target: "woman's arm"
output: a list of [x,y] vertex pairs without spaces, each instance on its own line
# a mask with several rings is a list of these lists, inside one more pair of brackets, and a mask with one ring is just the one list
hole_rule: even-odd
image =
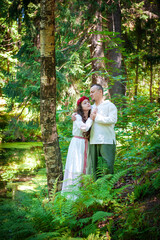
[[78,114],[76,116],[76,120],[74,121],[77,127],[83,131],[83,132],[87,132],[90,128],[92,126],[93,120],[89,117],[85,123],[82,121],[82,117]]

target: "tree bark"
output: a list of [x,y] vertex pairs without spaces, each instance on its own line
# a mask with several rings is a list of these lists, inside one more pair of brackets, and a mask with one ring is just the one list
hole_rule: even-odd
[[[95,14],[95,24],[93,28],[93,31],[95,31],[98,33],[93,33],[91,36],[91,43],[90,50],[92,61],[92,72],[94,72],[94,74],[92,76],[92,84],[93,84],[97,83],[102,85],[103,87],[107,87],[107,81],[103,75],[101,74],[104,73],[106,71],[105,68],[104,59],[103,61],[104,55],[104,50],[103,43],[101,40],[102,37],[100,33],[99,32],[102,32],[102,19],[100,11],[99,12],[98,8]],[[101,1],[98,1],[99,6],[100,8],[101,2]]]
[[[153,100],[152,88],[153,86],[153,67],[152,58],[150,61],[150,91],[149,89],[150,97],[150,101],[152,104]],[[151,31],[150,46],[150,52],[152,57],[153,51],[153,41],[152,43],[154,36],[152,30]]]
[[135,64],[136,68],[135,84],[134,89],[134,96],[137,96],[138,92],[139,78],[139,57],[138,55],[141,43],[140,45],[140,42],[142,37],[141,36],[142,31],[141,26],[141,21],[138,17],[136,23],[136,28],[137,44],[136,55],[137,55]]
[[51,196],[51,192],[54,184],[58,177],[57,191],[61,190],[62,170],[62,166],[61,157],[58,138],[57,132],[56,121],[56,83],[55,60],[55,21],[54,17],[55,5],[55,0],[41,0],[41,12],[40,33],[41,55],[41,125],[43,145],[44,149],[45,157],[47,172],[47,178],[49,197]]
[[[122,55],[119,48],[121,47],[121,43],[117,43],[117,47],[113,47],[112,49],[108,51],[108,59],[112,61],[108,64],[108,65],[110,76],[111,76],[109,80],[109,91],[111,96],[115,95],[115,94],[124,96],[126,91],[126,86],[125,82],[121,77],[119,80],[119,76],[124,75],[122,72]],[[114,8],[109,18],[109,26],[108,24],[109,31],[113,32],[114,33],[118,33],[115,37],[116,39],[117,37],[121,39],[121,14],[120,3],[116,2],[118,3],[111,3],[114,4]],[[113,39],[114,42],[114,37]]]
[[139,70],[139,57],[137,57],[136,66],[136,73],[135,80],[135,84],[134,89],[135,87],[134,92],[134,96],[137,96],[138,90],[138,84]]

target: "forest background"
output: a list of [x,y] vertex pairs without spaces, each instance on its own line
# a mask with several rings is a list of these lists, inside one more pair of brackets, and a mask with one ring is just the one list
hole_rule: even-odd
[[[67,151],[72,133],[72,127],[71,114],[76,106],[76,100],[83,95],[88,95],[91,84],[97,82],[103,84],[105,91],[105,96],[115,103],[118,109],[118,122],[115,127],[117,138],[117,152],[114,176],[104,176],[95,183],[90,179],[84,177],[83,188],[77,193],[79,197],[78,202],[66,201],[56,190],[57,177],[62,169],[57,168],[53,169],[53,175],[54,189],[52,184],[51,190],[52,202],[43,202],[47,194],[42,188],[23,197],[18,194],[17,201],[2,208],[3,224],[1,235],[4,239],[10,238],[15,239],[72,239],[76,238],[97,239],[145,239],[159,239],[158,225],[160,176],[159,171],[159,161],[160,151],[158,122],[159,118],[160,88],[160,52],[159,48],[160,40],[160,4],[158,0],[120,1],[67,1],[55,1],[55,6],[52,10],[55,15],[55,43],[54,47],[56,60],[53,65],[56,71],[56,93],[56,112],[55,116],[61,153],[55,147],[58,158],[64,168]],[[1,128],[0,135],[1,143],[12,142],[42,142],[40,123],[40,100],[43,94],[40,95],[40,73],[44,70],[41,66],[40,41],[40,23],[43,16],[42,7],[46,5],[46,0],[41,1],[19,0],[10,1],[2,0],[0,4],[0,28],[1,32],[0,41],[0,66],[1,70],[0,75],[1,112],[0,119]],[[11,178],[7,174],[8,168],[2,168],[2,181],[13,181],[20,172],[15,171]],[[7,211],[12,208],[12,217],[7,217]],[[11,222],[17,222],[10,232]],[[24,219],[19,227],[19,218]],[[54,1],[49,0],[47,4],[53,4]],[[50,64],[48,72],[53,67]],[[32,203],[33,211],[29,208]]]

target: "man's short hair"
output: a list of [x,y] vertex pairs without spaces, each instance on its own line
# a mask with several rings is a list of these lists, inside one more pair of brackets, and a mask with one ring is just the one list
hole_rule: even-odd
[[93,84],[92,83],[91,88],[94,86],[96,86],[98,90],[102,90],[102,94],[103,93],[103,89],[102,85],[98,84]]

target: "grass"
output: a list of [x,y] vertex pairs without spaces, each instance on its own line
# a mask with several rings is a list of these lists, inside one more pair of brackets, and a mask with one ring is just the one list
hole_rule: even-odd
[[0,146],[1,149],[14,149],[12,148],[19,149],[29,149],[33,147],[42,147],[42,143],[40,142],[15,142],[11,143],[1,143]]

